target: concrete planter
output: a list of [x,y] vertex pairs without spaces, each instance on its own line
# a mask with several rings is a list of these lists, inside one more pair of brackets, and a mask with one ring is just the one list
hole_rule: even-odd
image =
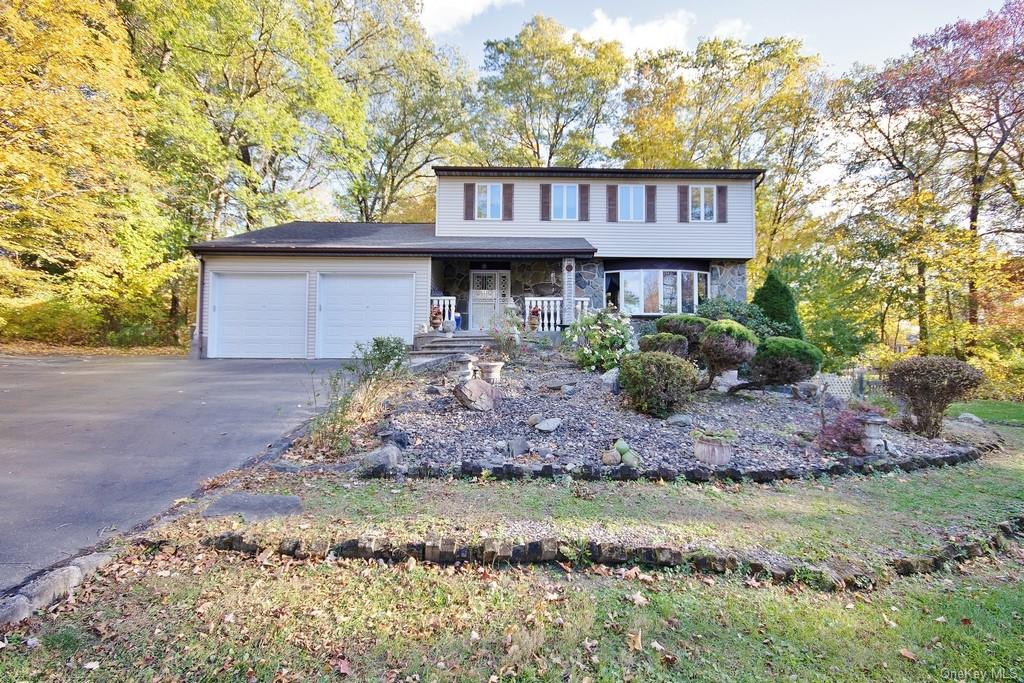
[[876,455],[884,455],[887,451],[887,445],[880,428],[887,423],[887,419],[883,417],[875,415],[866,415],[859,418],[864,427],[864,437],[862,437],[862,445],[866,453]]
[[475,364],[480,372],[481,379],[493,385],[501,382],[501,372],[504,362],[496,361],[480,361]]
[[706,464],[714,466],[720,466],[727,465],[732,459],[734,452],[734,448],[732,444],[722,443],[715,441],[708,441],[697,439],[694,443],[694,454],[697,459]]

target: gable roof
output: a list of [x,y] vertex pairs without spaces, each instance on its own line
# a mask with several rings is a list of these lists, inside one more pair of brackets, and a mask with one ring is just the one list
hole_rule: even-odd
[[280,225],[191,245],[189,249],[196,254],[246,254],[399,255],[436,256],[556,256],[591,257],[597,249],[585,239],[573,237],[522,238],[518,237],[460,237],[436,236],[434,223],[370,223],[294,221]]
[[436,176],[530,177],[585,178],[630,179],[663,179],[698,180],[721,179],[758,180],[765,174],[765,170],[757,168],[744,169],[732,168],[672,169],[638,168],[561,167],[484,166],[440,166],[432,166]]

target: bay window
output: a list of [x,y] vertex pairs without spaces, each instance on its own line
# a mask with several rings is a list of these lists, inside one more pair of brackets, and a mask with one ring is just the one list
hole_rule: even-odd
[[708,297],[708,272],[671,269],[637,269],[629,270],[606,271],[605,278],[606,303],[614,306],[629,315],[660,315],[676,313],[694,313],[699,304]]

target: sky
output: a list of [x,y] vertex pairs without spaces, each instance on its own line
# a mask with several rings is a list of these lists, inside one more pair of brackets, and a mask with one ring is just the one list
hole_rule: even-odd
[[521,0],[423,0],[423,23],[435,41],[456,46],[474,68],[482,65],[484,40],[513,36],[533,15],[544,14],[589,38],[618,39],[630,55],[639,48],[692,47],[700,36],[736,37],[752,42],[766,36],[788,35],[802,39],[808,51],[820,54],[827,68],[838,74],[858,62],[877,65],[908,50],[912,38],[960,18],[973,19],[1002,4],[997,0],[860,0],[849,2],[798,0],[692,0],[684,2],[667,0],[577,0],[561,1]]

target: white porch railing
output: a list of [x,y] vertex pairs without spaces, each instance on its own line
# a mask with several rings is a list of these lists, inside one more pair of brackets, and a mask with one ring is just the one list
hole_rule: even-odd
[[456,311],[456,302],[457,298],[453,296],[443,296],[439,297],[430,297],[430,307],[432,311],[435,306],[441,309],[442,315],[442,319],[446,321],[450,320],[454,320],[454,316]]
[[[540,309],[537,331],[559,331],[562,320],[562,297],[525,297],[525,302],[524,320],[529,328],[530,311],[536,307]],[[590,309],[590,300],[586,298],[575,298],[575,305],[576,315],[578,316]]]

